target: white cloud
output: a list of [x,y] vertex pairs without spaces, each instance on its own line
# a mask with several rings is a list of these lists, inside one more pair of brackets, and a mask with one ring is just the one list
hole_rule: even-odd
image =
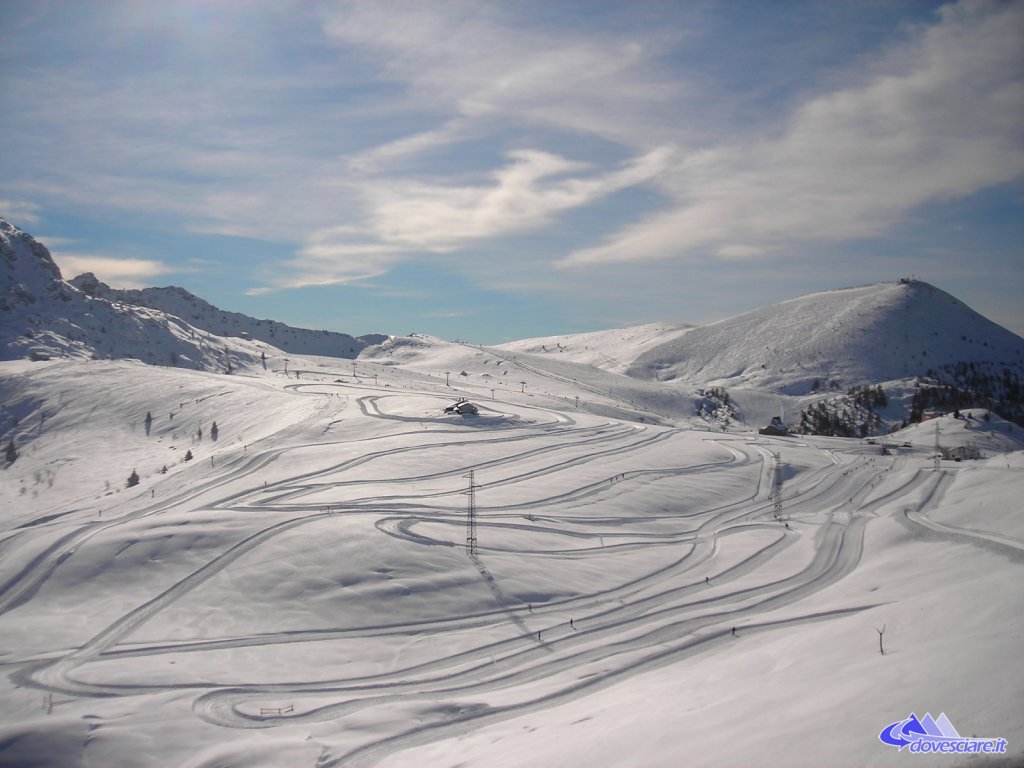
[[[907,31],[902,44],[840,72],[829,56],[816,93],[803,44],[781,48],[775,35],[746,60],[767,56],[783,63],[762,80],[727,70],[738,40],[753,39],[730,9],[649,6],[623,31],[624,9],[575,20],[567,9],[504,3],[398,1],[300,4],[267,16],[263,4],[229,4],[218,25],[197,30],[121,4],[82,7],[94,31],[110,28],[128,58],[117,66],[98,35],[74,35],[55,57],[10,69],[1,84],[14,109],[0,116],[2,132],[14,138],[2,171],[4,193],[86,218],[96,211],[157,221],[189,232],[254,237],[284,245],[293,256],[264,274],[266,289],[369,281],[407,260],[429,258],[483,283],[521,292],[550,277],[542,267],[565,242],[577,244],[563,265],[693,259],[757,261],[801,241],[870,237],[903,220],[922,203],[959,197],[1021,175],[1021,4],[979,1],[944,7],[931,25]],[[484,265],[474,251],[513,247],[510,237],[555,228],[568,214],[638,185],[661,192],[661,211],[622,206],[614,222],[632,214],[632,223],[608,238],[568,227],[510,258]],[[617,291],[619,287],[612,269],[576,273],[570,283]],[[11,61],[28,61],[36,36],[12,41]],[[688,37],[694,29],[734,29],[737,40]],[[799,12],[788,8],[772,23],[787,27]],[[823,24],[814,45],[842,31]],[[652,197],[631,194],[629,206],[648,205]],[[705,12],[719,19],[722,26],[700,27]],[[68,17],[54,11],[46,28]],[[164,58],[150,62],[154,45]],[[234,10],[250,25],[237,26]]]
[[152,278],[183,271],[156,260],[129,258],[121,258],[87,253],[65,252],[54,252],[52,256],[66,278],[87,272],[92,272],[102,281],[115,288],[140,288],[152,286]]
[[[410,104],[429,114],[455,115],[460,131],[473,121],[502,118],[600,136],[634,148],[668,142],[664,119],[666,107],[682,95],[681,81],[660,75],[651,60],[667,46],[669,32],[645,34],[643,42],[619,35],[580,34],[561,26],[558,30],[522,24],[515,16],[515,7],[493,3],[362,3],[351,4],[328,15],[324,29],[335,41],[379,55],[385,63],[379,77],[406,84]],[[441,131],[424,133],[402,149],[411,149],[422,140],[424,148],[445,137],[453,124],[450,117]],[[678,138],[680,128],[676,124],[671,132]]]
[[563,263],[574,265],[680,257],[711,248],[727,258],[736,255],[730,244],[738,240],[765,248],[808,239],[833,240],[868,237],[881,233],[923,203],[961,197],[1024,175],[1024,144],[1020,140],[1020,121],[1024,106],[1024,5],[971,2],[942,8],[937,25],[916,31],[904,46],[886,53],[863,83],[810,99],[793,114],[781,136],[739,145],[726,145],[688,157],[662,179],[677,205],[617,233],[604,244],[572,253]]
[[604,174],[593,172],[591,166],[538,150],[520,150],[509,153],[507,164],[490,175],[488,183],[459,185],[383,179],[364,183],[360,188],[366,209],[365,225],[332,227],[314,232],[292,260],[284,264],[285,273],[267,278],[273,288],[294,288],[312,285],[341,284],[366,280],[386,273],[397,262],[418,253],[450,253],[489,239],[535,230],[549,224],[557,213],[589,204],[602,197],[634,185],[649,182],[667,167],[673,154],[671,148],[660,148]]
[[472,312],[465,310],[457,310],[443,311],[421,313],[420,317],[435,319],[453,319],[466,316],[472,314]]
[[362,173],[373,173],[387,170],[415,156],[433,149],[449,146],[467,138],[472,134],[466,122],[461,120],[451,120],[440,128],[411,135],[370,149],[348,158],[349,167],[354,171]]
[[728,244],[720,247],[716,252],[716,256],[724,259],[741,260],[751,259],[762,256],[768,253],[768,250],[762,247],[742,244]]
[[390,245],[359,240],[359,232],[349,227],[337,227],[314,232],[292,259],[284,263],[281,270],[264,275],[266,285],[246,291],[250,295],[260,295],[275,290],[315,286],[348,284],[368,280],[386,273],[400,258],[399,251]]
[[77,239],[52,236],[41,234],[33,233],[33,237],[51,251],[56,248],[62,248],[73,245],[79,242]]
[[[172,220],[187,231],[299,242],[306,232],[335,223],[349,201],[327,183],[346,168],[338,156],[348,149],[345,110],[320,97],[314,108],[304,108],[303,98],[342,85],[344,77],[323,66],[277,65],[274,45],[260,45],[260,40],[234,39],[234,29],[224,28],[223,39],[232,39],[251,53],[234,63],[234,46],[218,41],[216,51],[197,59],[189,58],[177,43],[196,43],[191,37],[202,29],[161,32],[175,41],[159,47],[162,66],[155,66],[148,56],[127,59],[113,71],[87,58],[94,49],[115,60],[106,47],[77,42],[83,52],[71,65],[47,61],[6,71],[0,82],[6,101],[19,106],[0,115],[0,132],[5,133],[5,162],[0,174],[4,192],[45,202],[47,210],[141,214]],[[133,40],[117,23],[131,8],[116,3],[98,4],[80,12],[106,20],[118,41]]]
[[375,235],[382,240],[409,250],[448,251],[467,243],[536,229],[549,223],[556,213],[586,205],[624,188],[651,181],[668,166],[672,150],[663,147],[605,174],[592,174],[590,166],[549,153],[533,150],[520,150],[509,153],[508,164],[493,173],[489,184],[459,186],[438,184],[412,183],[406,181],[384,182],[367,188],[369,213],[368,218]]
[[0,199],[0,217],[5,219],[14,224],[38,224],[40,220],[39,212],[42,210],[40,206],[30,202],[6,199]]

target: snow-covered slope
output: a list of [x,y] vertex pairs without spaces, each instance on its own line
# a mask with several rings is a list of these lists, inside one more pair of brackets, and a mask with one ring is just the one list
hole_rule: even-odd
[[127,305],[88,295],[63,280],[47,249],[22,231],[0,218],[0,359],[34,358],[45,359],[56,357],[113,359],[134,358],[148,363],[220,371],[232,371],[242,367],[260,365],[264,357],[278,354],[274,348],[258,342],[224,338],[196,328],[179,318],[154,309]]
[[[687,393],[700,420],[716,428],[761,427],[777,416],[792,429],[830,434],[883,434],[928,410],[950,411],[969,406],[993,408],[1020,424],[1024,416],[1020,383],[1024,378],[1024,340],[983,317],[948,294],[921,281],[903,280],[804,296],[701,327],[656,324],[598,332],[524,340],[494,347],[491,351],[534,368],[551,371],[561,367],[572,380],[586,380],[588,376],[566,366],[587,366]],[[605,383],[603,389],[622,389],[621,385]]]
[[85,273],[68,281],[88,295],[115,302],[154,309],[183,319],[193,326],[218,336],[248,338],[262,341],[288,353],[353,358],[366,346],[384,341],[387,337],[379,334],[357,337],[342,333],[296,328],[277,321],[253,318],[244,314],[220,309],[180,287],[155,287],[138,290],[112,288],[100,281],[91,273]]
[[495,348],[514,353],[551,356],[555,360],[585,364],[614,373],[625,373],[635,359],[649,350],[676,339],[693,328],[669,323],[650,323],[620,329],[520,340],[499,345]]
[[[731,391],[618,373],[634,348],[672,337],[648,352],[676,353],[694,333],[733,339],[736,360],[753,356],[764,337],[749,318],[725,330],[661,328],[544,342],[492,349],[425,336],[391,337],[350,359],[290,354],[287,367],[261,342],[211,336],[166,312],[88,295],[63,281],[45,250],[25,235],[5,228],[3,318],[32,332],[4,337],[21,358],[33,343],[78,359],[0,362],[0,668],[0,765],[237,768],[392,766],[519,768],[540,765],[742,766],[903,765],[909,757],[878,740],[882,729],[915,713],[944,711],[961,733],[1008,740],[1008,766],[1024,758],[1024,668],[1019,665],[1024,518],[1017,511],[1024,488],[1024,430],[985,410],[966,409],[871,442],[831,437],[769,438],[747,429],[776,411],[788,418],[813,399],[858,397],[832,389],[786,395],[800,381],[763,371],[723,378]],[[849,292],[792,302],[820,320],[832,311],[836,328],[816,335],[846,345],[815,376],[832,382],[900,373],[888,356],[855,364],[853,336],[892,337],[893,310],[854,290],[860,313],[876,323],[850,333]],[[112,357],[170,335],[166,350],[269,350],[268,365],[242,366],[236,376],[98,358],[113,330]],[[939,361],[975,348],[1009,360],[1014,344],[950,302],[931,297],[930,329],[962,324],[961,344],[930,341],[925,357]],[[785,318],[790,348],[814,329],[783,305],[762,311],[765,329]],[[476,415],[443,414],[444,406],[466,397],[479,406]],[[982,458],[960,462],[932,456],[939,447]],[[472,482],[474,526],[469,526],[466,491]],[[937,338],[909,330],[899,343]],[[893,420],[905,409],[889,391]]]
[[[514,365],[503,353],[417,337],[356,361],[292,356],[290,369],[233,376],[107,360],[0,361],[0,440],[18,451],[0,477],[0,765],[231,768],[398,766],[489,768],[700,765],[805,768],[824,766],[1019,765],[1024,754],[1021,575],[1024,558],[1024,463],[1019,430],[979,411],[938,421],[941,443],[984,442],[991,459],[933,463],[934,424],[919,425],[894,438],[909,449],[820,436],[791,439],[697,431],[680,422],[657,425],[615,416],[613,390],[592,399],[607,410],[592,413],[572,402],[580,382],[538,367],[544,356],[529,356],[508,375],[522,381],[481,399],[480,372]],[[909,755],[879,741],[883,728],[929,710],[944,713],[961,734],[1007,740],[1002,759]],[[590,370],[590,385],[617,379],[641,392],[675,388],[563,363],[565,370]],[[476,417],[442,417],[441,406],[466,394],[481,402]],[[467,554],[467,486],[475,483],[476,552]],[[783,488],[772,485],[779,451]]]
[[985,318],[946,292],[921,281],[901,281],[817,293],[769,306],[690,331],[638,356],[627,372],[639,378],[800,394],[809,392],[815,383],[835,382],[841,388],[920,376],[947,364],[975,362],[1024,371],[1024,340]]
[[570,405],[573,409],[646,423],[689,419],[694,416],[701,401],[696,392],[682,387],[666,387],[657,382],[639,380],[554,355],[538,355],[512,352],[504,346],[490,347],[450,342],[424,334],[397,336],[363,351],[358,359],[436,377],[448,383],[453,395],[485,400],[494,397],[517,397],[521,400],[559,407]]
[[51,304],[69,303],[76,292],[69,289],[62,279],[61,274],[46,248],[31,237],[4,220],[0,218],[0,313],[0,322],[9,323],[16,317],[28,315],[32,309],[47,310]]
[[[367,348],[359,358],[446,376],[459,386],[480,392],[515,390],[546,396],[553,390],[547,382],[571,383],[574,403],[586,409],[614,406],[619,417],[627,417],[623,403],[641,419],[681,419],[716,429],[763,427],[778,415],[790,429],[821,434],[882,435],[929,410],[949,411],[966,407],[988,407],[1019,423],[1024,410],[1019,387],[1024,375],[1024,341],[940,291],[921,283],[898,283],[814,294],[701,328],[658,326],[585,334],[522,342],[491,347],[447,342],[430,336],[392,337],[385,343]],[[631,350],[645,344],[653,347],[621,375]],[[769,348],[779,353],[763,368],[750,362],[765,359]],[[899,350],[913,346],[921,351],[902,356]]]
[[988,457],[1024,450],[1024,428],[1006,420],[984,409],[964,409],[957,418],[951,414],[942,416],[920,423],[912,424],[889,435],[884,442],[888,445],[907,445],[922,449],[934,458],[936,439],[940,448],[940,452],[958,448],[973,448],[979,456]]

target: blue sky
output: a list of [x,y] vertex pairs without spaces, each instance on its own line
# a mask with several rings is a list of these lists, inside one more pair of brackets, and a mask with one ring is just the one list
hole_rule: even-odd
[[731,0],[727,2],[192,2],[3,0],[0,4],[0,214],[48,244],[66,277],[88,270],[115,286],[181,285],[220,307],[299,325],[357,333],[417,331],[487,343],[662,320],[704,323],[809,292],[915,275],[946,290],[1020,335],[1024,324],[1024,2],[822,2]]

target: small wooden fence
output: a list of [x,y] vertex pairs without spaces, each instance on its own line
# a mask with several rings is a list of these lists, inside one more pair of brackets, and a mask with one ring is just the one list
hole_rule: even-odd
[[275,708],[260,708],[260,716],[273,715],[280,716],[293,713],[294,711],[294,705],[288,705],[287,707]]

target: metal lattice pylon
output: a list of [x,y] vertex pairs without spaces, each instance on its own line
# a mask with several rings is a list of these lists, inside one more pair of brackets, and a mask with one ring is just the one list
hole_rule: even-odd
[[782,521],[782,500],[783,478],[783,467],[785,466],[781,461],[781,453],[774,451],[771,453],[773,460],[773,480],[772,497],[774,504],[774,517]]
[[477,519],[475,499],[475,492],[480,486],[476,485],[474,479],[474,471],[470,469],[469,474],[462,476],[470,481],[467,490],[463,492],[468,497],[467,516],[466,553],[471,557],[476,557],[477,553]]

